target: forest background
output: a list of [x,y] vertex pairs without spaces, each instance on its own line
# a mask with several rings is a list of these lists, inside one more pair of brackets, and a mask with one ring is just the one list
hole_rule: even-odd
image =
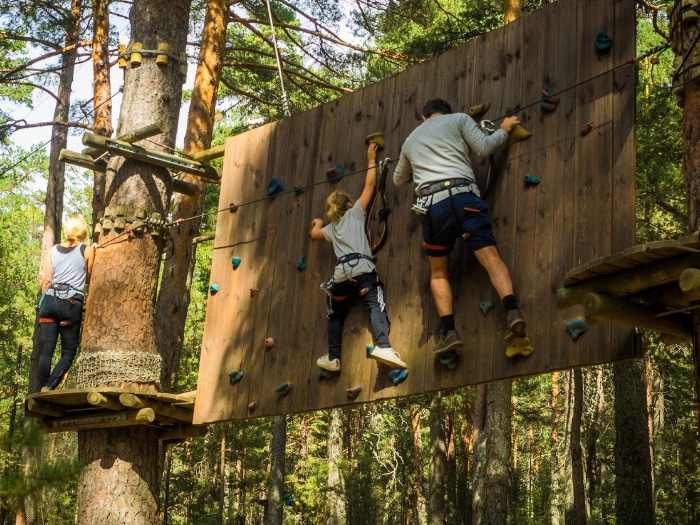
[[[237,523],[465,524],[490,522],[484,490],[500,490],[492,480],[502,481],[505,505],[499,511],[513,523],[700,523],[700,477],[692,348],[688,345],[663,345],[655,333],[642,333],[648,352],[643,360],[549,374],[503,383],[365,405],[355,408],[212,425],[206,436],[163,446],[159,492],[160,523]],[[106,124],[100,114],[121,96],[115,72],[109,97],[78,100],[72,95],[72,66],[94,60],[96,22],[108,8],[110,65],[116,62],[119,20],[126,20],[129,2],[0,2],[0,342],[0,523],[75,523],[77,486],[81,470],[75,433],[44,435],[23,416],[24,395],[31,390],[30,375],[40,263],[48,213],[58,213],[57,221],[74,212],[93,218],[94,173],[67,165],[56,168],[57,144]],[[380,2],[304,2],[271,2],[288,103],[282,98],[275,48],[265,2],[226,2],[228,25],[211,142],[213,146],[259,122],[283,118],[286,108],[299,112],[375,82],[502,25],[510,17],[544,6],[547,0],[514,2],[491,0]],[[671,239],[690,233],[681,161],[683,155],[682,112],[671,84],[672,53],[666,50],[637,61],[637,242]],[[217,186],[205,186],[189,288],[189,304],[179,360],[167,382],[174,392],[194,390],[209,280],[208,275],[216,216]],[[667,3],[638,2],[638,55],[668,40]],[[620,462],[632,442],[641,442],[651,460],[649,470],[641,460],[624,476],[650,485],[650,497],[640,501],[624,493]],[[188,43],[190,67],[195,67],[206,2],[192,2]],[[39,92],[56,101],[55,113],[44,123],[25,119]],[[501,463],[500,473],[485,473],[477,458],[487,432]],[[12,139],[21,129],[51,128],[51,139],[24,147]],[[58,209],[46,174],[58,169],[66,175]],[[488,433],[484,405],[488,391],[501,393],[490,398]],[[630,433],[624,415],[644,424]],[[32,462],[26,461],[28,450],[37,451]]]

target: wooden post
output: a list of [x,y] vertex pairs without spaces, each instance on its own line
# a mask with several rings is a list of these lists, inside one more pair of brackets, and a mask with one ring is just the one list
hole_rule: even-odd
[[102,161],[97,161],[91,156],[70,151],[66,149],[62,149],[59,154],[59,161],[67,162],[70,164],[76,165],[93,171],[102,173],[106,172],[106,164]]
[[629,325],[652,330],[690,340],[692,339],[692,330],[689,322],[679,316],[658,317],[655,311],[642,304],[619,300],[598,293],[588,293],[583,302],[586,319],[593,324],[609,321],[614,321]]

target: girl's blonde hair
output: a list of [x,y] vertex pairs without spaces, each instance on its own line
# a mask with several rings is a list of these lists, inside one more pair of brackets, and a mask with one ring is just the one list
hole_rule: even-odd
[[82,217],[76,216],[72,216],[67,221],[64,226],[65,239],[70,242],[79,243],[85,242],[87,235],[87,226],[86,222]]
[[329,195],[326,200],[326,215],[330,223],[331,222],[337,222],[343,217],[348,208],[347,206],[351,199],[350,195],[344,191],[336,190]]

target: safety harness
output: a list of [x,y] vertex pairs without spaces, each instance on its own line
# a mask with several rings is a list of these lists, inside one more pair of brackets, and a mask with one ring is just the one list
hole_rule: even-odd
[[[68,284],[62,283],[52,283],[47,290],[54,290],[55,293],[51,295],[54,301],[61,299],[67,300],[71,305],[75,305],[76,301],[72,298],[64,298],[60,297],[60,294],[74,290],[78,292],[82,296],[82,292]],[[57,323],[61,326],[64,327],[70,326],[73,322],[67,320],[44,317],[39,317],[39,323],[45,324],[52,323]],[[40,311],[43,302],[47,296],[47,292],[44,292],[41,297],[39,302],[36,307],[37,311]],[[57,312],[58,308],[56,308]]]

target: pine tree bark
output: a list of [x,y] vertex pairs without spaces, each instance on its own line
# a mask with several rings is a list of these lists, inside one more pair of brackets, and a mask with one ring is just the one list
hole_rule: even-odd
[[506,523],[508,517],[510,481],[511,453],[512,405],[512,384],[509,380],[478,387],[477,400],[475,404],[475,427],[476,431],[474,453],[474,479],[473,512],[475,525],[497,525]]
[[568,445],[570,458],[570,486],[567,491],[565,519],[565,525],[586,525],[585,498],[581,438],[581,425],[583,406],[583,382],[581,369],[575,369],[570,372],[569,393]]
[[558,426],[560,417],[559,398],[559,372],[553,372],[551,376],[551,401],[550,405],[552,414],[551,419],[550,444],[550,458],[551,469],[550,473],[551,483],[551,488],[549,508],[551,525],[560,525],[561,521],[560,506],[563,471],[560,465],[559,454],[559,431]]
[[[186,317],[190,301],[191,280],[195,263],[196,245],[191,242],[198,234],[201,221],[190,219],[201,214],[203,205],[204,184],[200,178],[189,174],[180,174],[179,179],[195,185],[196,191],[193,195],[175,194],[173,198],[172,220],[185,219],[184,223],[171,231],[173,253],[164,263],[161,287],[156,306],[157,347],[164,364],[161,373],[161,386],[166,391],[172,390],[172,382],[178,371],[183,341]],[[206,8],[200,51],[190,105],[184,143],[184,154],[191,155],[211,147],[218,89],[223,61],[222,56],[227,23],[227,0],[208,0]]]
[[414,491],[416,495],[416,524],[422,525],[426,523],[426,504],[424,490],[423,457],[420,416],[421,406],[414,403],[411,407],[411,419],[413,439],[414,463]]
[[[167,233],[154,227],[145,232],[118,233],[111,229],[100,237],[86,308],[81,355],[98,363],[105,355],[146,354],[156,355],[154,327],[154,309],[161,255]],[[78,486],[77,523],[94,525],[113,524],[152,524],[158,521],[159,446],[157,430],[139,426],[126,429],[83,431],[79,433],[79,458],[86,467]],[[169,132],[149,139],[147,145],[149,149],[171,150],[174,144],[184,79],[177,61],[171,58],[166,66],[156,65],[154,56],[145,53],[141,64],[126,66],[124,80],[124,92],[117,134],[121,135],[158,122],[168,123]],[[108,206],[126,206],[128,216],[133,217],[136,209],[143,209],[149,217],[154,213],[167,216],[172,183],[167,170],[116,156],[108,164],[105,201]],[[170,44],[170,51],[176,57],[185,50],[189,18],[190,0],[134,0],[130,12],[131,36],[134,42],[141,42],[144,49],[156,49],[161,42]],[[123,376],[126,372],[119,367],[107,386],[127,387],[133,390],[156,391],[160,369],[147,371],[155,380]],[[95,377],[94,383],[81,386],[100,386],[103,382]]]
[[428,491],[429,495],[428,525],[444,525],[446,516],[445,510],[447,455],[447,448],[445,440],[445,432],[443,426],[444,415],[441,403],[442,393],[438,391],[431,395],[429,422],[430,428],[430,446]]
[[616,524],[621,525],[653,525],[655,521],[653,498],[652,466],[649,435],[647,398],[646,367],[643,358],[630,361],[615,362],[614,367],[615,407],[615,419],[616,435],[615,450]]
[[272,420],[271,459],[270,477],[268,489],[268,497],[267,518],[266,525],[283,525],[284,503],[283,499],[284,493],[285,468],[286,448],[286,416],[273,416]]
[[347,521],[345,490],[341,464],[344,458],[344,431],[343,412],[339,409],[333,409],[329,411],[329,422],[327,443],[328,459],[328,475],[327,479],[328,489],[328,499],[329,513],[327,523],[329,525],[346,525]]
[[[109,53],[109,0],[92,0],[93,26],[92,60],[93,66],[93,86],[94,98],[93,102],[94,112],[93,133],[110,138],[113,132],[112,121],[112,103]],[[96,224],[99,218],[103,214],[105,207],[105,197],[106,173],[94,172],[93,179],[92,218],[92,225]]]

